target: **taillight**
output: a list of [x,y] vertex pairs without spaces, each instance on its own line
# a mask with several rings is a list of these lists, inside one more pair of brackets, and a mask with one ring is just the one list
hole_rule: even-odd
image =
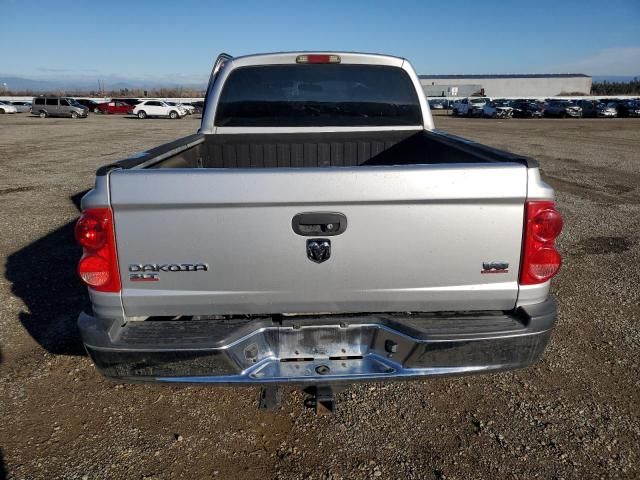
[[82,280],[92,289],[103,292],[119,292],[121,288],[117,259],[112,211],[108,208],[95,208],[87,210],[82,214],[75,227],[75,238],[83,248],[83,255],[78,266],[78,272]]
[[523,244],[523,250],[520,274],[520,284],[529,285],[542,283],[550,279],[560,270],[561,258],[555,247],[555,240],[560,233],[563,225],[562,217],[555,208],[554,203],[549,201],[532,201],[525,204],[525,234]]
[[307,54],[303,55],[296,56],[296,63],[309,64],[327,64],[334,63],[336,64],[341,62],[341,58],[337,55],[315,54]]

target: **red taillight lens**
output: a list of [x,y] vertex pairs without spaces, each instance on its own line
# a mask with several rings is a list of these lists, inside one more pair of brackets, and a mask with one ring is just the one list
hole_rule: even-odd
[[119,292],[121,288],[117,259],[112,211],[108,208],[96,208],[86,210],[77,222],[75,230],[76,239],[83,248],[83,255],[78,266],[78,272],[83,281],[94,290],[105,292]]
[[88,212],[85,212],[80,218],[76,224],[75,231],[75,238],[82,247],[92,250],[97,250],[103,247],[107,241],[105,228],[107,220],[104,216],[99,217]]
[[561,216],[556,210],[550,209],[544,209],[546,210],[539,211],[532,220],[533,233],[537,240],[544,242],[553,241],[560,233],[562,229],[563,223]]
[[561,263],[561,258],[554,243],[561,231],[563,224],[562,218],[555,208],[553,202],[545,201],[526,202],[525,232],[520,277],[520,284],[529,285],[542,283],[553,277],[559,270]]

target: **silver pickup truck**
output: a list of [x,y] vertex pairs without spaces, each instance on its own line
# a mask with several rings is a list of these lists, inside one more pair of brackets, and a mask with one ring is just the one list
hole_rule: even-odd
[[77,269],[89,289],[93,309],[80,315],[79,326],[88,353],[104,376],[125,380],[243,384],[295,384],[332,386],[338,383],[488,372],[523,367],[541,358],[557,316],[555,302],[547,293],[562,260],[553,243],[562,228],[562,218],[553,206],[553,190],[541,180],[536,161],[485,146],[436,130],[417,76],[405,58],[355,53],[297,52],[218,58],[211,74],[200,130],[195,134],[98,169],[95,186],[84,198],[75,236],[85,251]]

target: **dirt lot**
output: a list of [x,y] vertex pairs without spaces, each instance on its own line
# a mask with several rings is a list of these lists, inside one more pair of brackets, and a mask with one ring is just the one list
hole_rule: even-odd
[[140,120],[92,115],[88,120],[45,119],[0,115],[0,253],[4,270],[0,285],[0,477],[20,479],[311,478],[541,479],[640,478],[640,119],[588,120],[516,120],[500,121],[436,117],[438,128],[540,159],[545,177],[556,189],[566,225],[560,244],[566,262],[553,288],[561,306],[559,322],[544,361],[526,370],[482,376],[405,383],[358,385],[340,394],[337,416],[320,418],[303,406],[301,393],[285,394],[282,409],[271,412],[256,411],[257,390],[192,386],[116,385],[100,377],[83,351],[75,328],[76,316],[86,303],[86,293],[73,274],[79,253],[73,242],[72,228],[81,194],[92,186],[94,169],[105,163],[196,130],[199,120]]

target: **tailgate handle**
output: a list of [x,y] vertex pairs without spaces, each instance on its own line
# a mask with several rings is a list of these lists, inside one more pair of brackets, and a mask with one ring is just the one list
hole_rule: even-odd
[[319,236],[317,235],[330,236],[339,235],[345,231],[347,227],[347,220],[345,215],[341,213],[329,212],[308,212],[295,215],[292,220],[292,227],[294,232],[299,235],[306,236]]

